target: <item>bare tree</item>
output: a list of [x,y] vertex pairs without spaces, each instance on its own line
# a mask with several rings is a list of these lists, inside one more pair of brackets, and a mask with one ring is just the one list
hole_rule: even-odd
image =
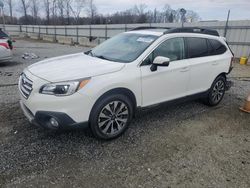
[[32,16],[34,20],[34,24],[37,24],[38,16],[39,6],[39,4],[40,6],[39,1],[35,0],[31,0],[31,10]]
[[172,13],[172,9],[171,9],[170,5],[166,4],[163,9],[163,18],[164,16],[163,21],[164,23],[169,22],[171,21],[171,17],[170,17]]
[[[155,23],[180,22],[181,18],[180,9],[173,10],[167,3],[162,9],[152,9],[148,8],[146,4],[140,4],[136,5],[129,9],[111,14],[107,14],[105,15],[97,13],[97,8],[93,0],[42,0],[42,4],[40,0],[3,0],[7,6],[6,5],[6,9],[9,9],[10,15],[9,19],[7,19],[9,23],[34,24],[42,23],[43,24],[70,24],[74,23],[78,25],[79,24],[118,24],[141,23]],[[199,15],[195,12],[191,10],[187,10],[185,21],[190,22],[199,21],[200,19]],[[17,19],[12,13],[13,7],[16,3],[20,3],[15,7],[24,15]],[[87,16],[83,16],[84,9]],[[38,17],[40,13],[41,17]],[[13,17],[13,23],[12,20],[12,15]]]
[[70,18],[71,6],[72,0],[65,0],[65,2],[66,6],[64,6],[66,10],[67,20],[67,24],[70,25]]
[[95,3],[94,5],[94,0],[88,0],[86,9],[89,17],[90,17],[91,21],[91,25],[93,23],[94,19],[94,18],[97,14],[97,9]]
[[52,12],[54,12],[53,16],[56,16],[56,10],[60,11],[59,12],[59,15],[61,20],[61,24],[64,24],[65,20],[64,21],[65,14],[67,19],[67,24],[70,24],[70,18],[71,14],[70,14],[72,9],[71,4],[72,4],[72,0],[53,0],[54,4],[53,6],[57,6],[53,10]]
[[46,18],[47,24],[50,24],[50,10],[51,6],[50,8],[51,4],[50,0],[44,0],[44,6]]
[[86,3],[86,1],[84,0],[74,0],[74,7],[73,9],[71,5],[70,7],[72,12],[75,18],[76,22],[77,25],[79,23],[80,15]]
[[200,19],[199,15],[195,12],[191,10],[187,10],[186,16],[186,20],[189,22],[195,22],[200,20]]
[[25,19],[25,22],[27,25],[28,21],[28,14],[27,14],[29,7],[29,1],[27,0],[21,0],[21,5]]
[[134,13],[139,15],[139,16],[144,14],[147,7],[147,5],[145,4],[141,4],[139,5],[135,5],[134,8]]
[[52,16],[54,20],[57,15],[57,0],[52,0],[52,8],[51,6],[52,12]]
[[57,0],[57,9],[58,9],[61,21],[61,24],[65,23],[64,22],[64,1],[66,0]]
[[176,9],[178,10],[173,10],[172,13],[174,16],[174,22],[181,22],[181,18],[180,9]]
[[135,22],[141,23],[145,23],[147,20],[147,19],[145,11],[147,7],[147,5],[145,4],[141,4],[139,5],[135,5],[133,9],[132,10],[133,13],[135,17],[134,16]]
[[157,21],[157,9],[155,7],[153,15],[153,22],[156,23]]
[[10,18],[10,22],[13,23],[13,1],[11,0],[4,0],[4,2],[8,5]]

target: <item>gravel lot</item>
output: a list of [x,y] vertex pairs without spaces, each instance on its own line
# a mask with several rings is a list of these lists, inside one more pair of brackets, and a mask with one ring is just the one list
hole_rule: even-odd
[[[17,40],[14,62],[0,64],[0,187],[127,187],[246,187],[250,187],[250,115],[239,111],[239,109],[250,90],[250,66],[240,66],[236,64],[230,79],[234,82],[234,86],[227,92],[223,101],[218,107],[210,108],[196,101],[170,106],[163,105],[149,110],[141,111],[133,121],[130,127],[123,136],[115,140],[107,142],[94,139],[88,130],[82,130],[62,132],[56,132],[46,131],[29,124],[19,108],[17,82],[18,76],[26,66],[44,58],[84,51],[83,47],[73,47],[49,43],[39,43],[32,41]],[[21,55],[25,52],[33,52],[41,57],[37,60],[22,60]]]

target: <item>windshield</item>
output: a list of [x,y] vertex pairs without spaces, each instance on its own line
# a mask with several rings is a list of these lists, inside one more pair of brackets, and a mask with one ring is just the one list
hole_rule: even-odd
[[90,55],[103,59],[120,62],[126,63],[131,62],[138,58],[145,50],[147,48],[158,38],[158,36],[141,34],[129,33],[124,33],[116,36],[106,41],[92,50],[89,54]]

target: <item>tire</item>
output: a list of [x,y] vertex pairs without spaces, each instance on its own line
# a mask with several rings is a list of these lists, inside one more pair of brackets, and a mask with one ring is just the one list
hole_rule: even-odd
[[215,106],[219,104],[222,100],[224,96],[226,89],[226,80],[224,76],[220,76],[216,78],[211,87],[209,90],[208,94],[204,101],[205,104],[209,106]]
[[93,134],[96,138],[101,139],[108,140],[116,138],[122,135],[128,127],[130,123],[133,116],[134,111],[133,106],[131,101],[127,96],[120,94],[114,94],[109,96],[108,96],[98,101],[97,102],[94,106],[90,116],[90,128]]

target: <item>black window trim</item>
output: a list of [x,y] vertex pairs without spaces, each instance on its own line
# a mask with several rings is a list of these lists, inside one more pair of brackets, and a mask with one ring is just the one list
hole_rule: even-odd
[[[213,56],[211,54],[214,50],[214,49],[208,38],[207,37],[206,41],[208,52],[209,55],[207,56]],[[209,51],[209,44],[212,49],[212,51]]]
[[[222,55],[226,53],[228,50],[228,49],[221,41],[214,39],[203,37],[191,36],[193,37],[189,36],[191,37],[182,37],[185,39],[186,47],[186,54],[187,52],[186,57],[186,59],[191,59],[200,58],[212,56]],[[207,50],[208,48],[208,44],[209,42],[212,47],[214,46],[208,41],[211,40],[215,40],[221,43],[221,45],[223,45],[226,49],[226,51],[224,53],[215,55],[211,55],[209,51],[208,50],[208,55],[200,57],[196,57],[190,58],[189,56],[189,52],[187,38],[199,38],[204,39],[206,40]]]

